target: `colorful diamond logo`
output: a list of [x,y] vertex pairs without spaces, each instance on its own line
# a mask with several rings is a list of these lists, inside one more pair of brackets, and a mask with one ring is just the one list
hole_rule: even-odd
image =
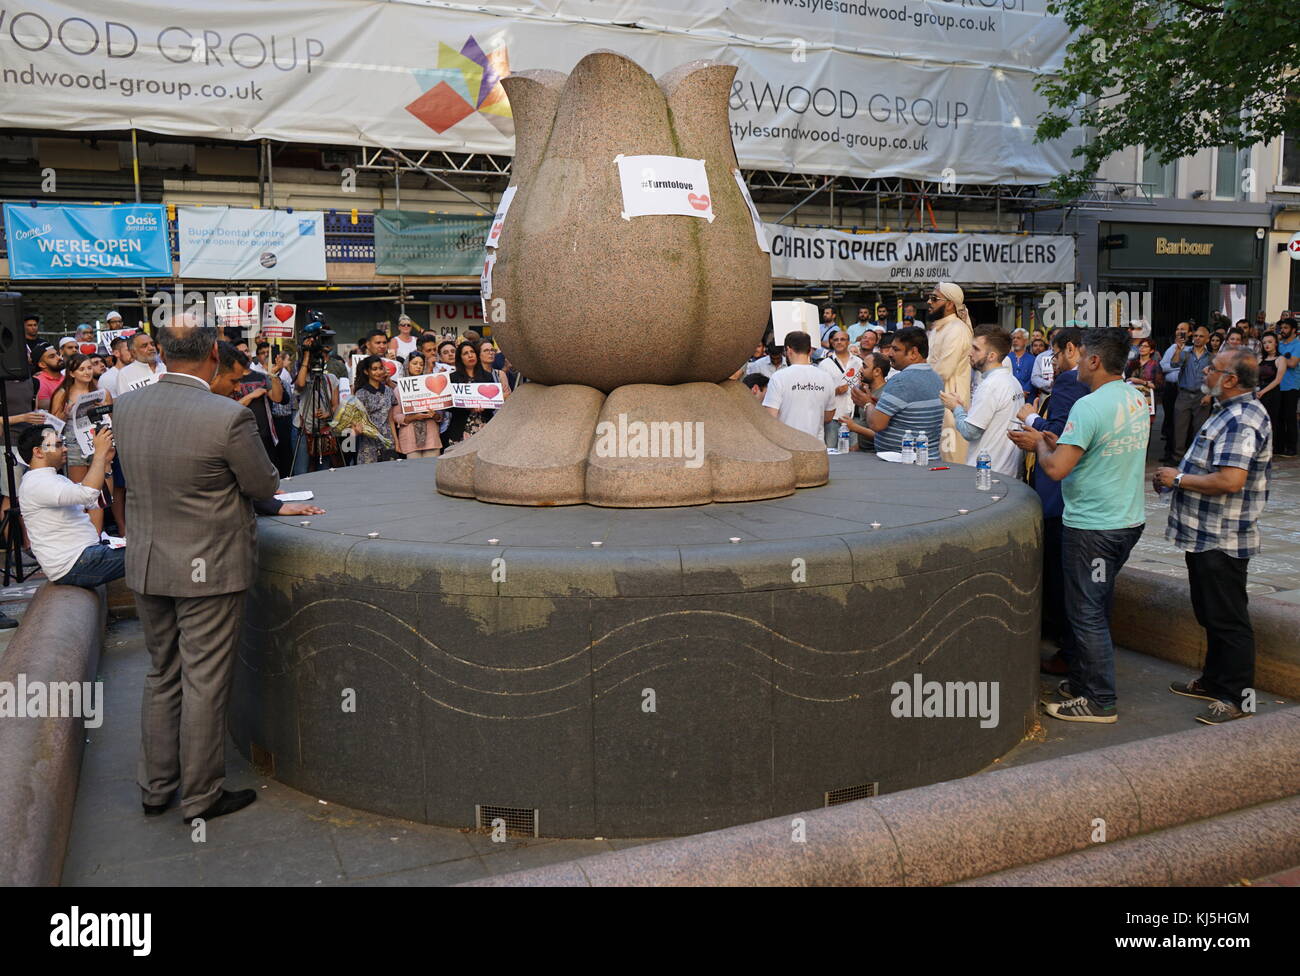
[[443,43],[439,43],[435,67],[414,69],[411,74],[424,92],[404,109],[440,135],[477,111],[506,136],[513,133],[513,122],[508,100],[500,83],[509,73],[507,50],[504,43],[486,53],[472,35],[458,51]]

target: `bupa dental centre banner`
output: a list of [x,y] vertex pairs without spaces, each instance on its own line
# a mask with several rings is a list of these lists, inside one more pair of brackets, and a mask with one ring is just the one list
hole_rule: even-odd
[[319,211],[297,211],[259,210],[228,207],[178,207],[178,233],[180,249],[180,275],[187,278],[226,280],[326,280],[325,242],[323,213]]
[[4,204],[4,221],[9,263],[9,277],[16,280],[57,279],[171,277],[173,272],[165,208],[157,203],[103,206],[39,206]]

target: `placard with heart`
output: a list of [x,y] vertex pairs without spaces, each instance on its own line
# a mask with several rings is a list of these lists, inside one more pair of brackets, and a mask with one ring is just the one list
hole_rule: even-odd
[[406,376],[396,379],[399,402],[404,414],[424,413],[448,409],[452,404],[451,392],[448,388],[448,377],[444,374]]
[[704,160],[672,156],[652,155],[627,156],[620,154],[613,159],[618,168],[622,192],[622,217],[626,220],[641,216],[674,215],[701,217],[712,223],[715,218]]
[[269,302],[264,305],[262,319],[261,332],[263,337],[270,339],[284,339],[293,337],[297,305],[275,302]]

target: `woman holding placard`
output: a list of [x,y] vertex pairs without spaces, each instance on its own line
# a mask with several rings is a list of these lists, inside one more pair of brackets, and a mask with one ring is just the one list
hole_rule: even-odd
[[[390,429],[389,416],[397,401],[396,395],[388,383],[389,375],[382,356],[372,355],[366,357],[359,363],[355,379],[356,385],[353,395],[365,411],[375,431],[380,432]],[[357,464],[374,463],[384,459],[380,451],[386,446],[378,438],[365,434],[359,422],[354,425]]]
[[[463,342],[456,349],[456,368],[449,377],[452,384],[494,383],[494,375],[480,365],[478,349],[473,342]],[[451,420],[447,430],[445,440],[447,444],[459,443],[483,427],[496,414],[493,409],[454,407],[450,410]]]
[[508,398],[512,388],[504,369],[495,368],[498,359],[504,362],[504,356],[499,356],[499,351],[491,340],[484,340],[479,346],[480,362],[486,370],[491,372],[493,379],[502,389],[504,398]]
[[[63,380],[54,391],[50,403],[50,413],[64,422],[62,438],[67,450],[67,463],[68,479],[79,484],[89,471],[91,460],[83,454],[80,443],[75,434],[73,420],[73,408],[82,395],[96,393],[99,389],[92,356],[76,353],[69,357]],[[90,513],[91,521],[99,531],[103,531],[103,515],[102,508]],[[104,390],[102,403],[106,405],[112,402],[112,394]]]
[[[436,457],[440,452],[439,424],[443,414],[438,411],[404,414],[400,403],[390,412],[390,423],[396,448],[409,459]],[[416,351],[408,357],[406,365],[408,377],[425,375],[425,357]]]

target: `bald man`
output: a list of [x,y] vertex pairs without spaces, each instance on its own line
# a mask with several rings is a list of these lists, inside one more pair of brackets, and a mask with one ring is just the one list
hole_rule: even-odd
[[[928,295],[928,317],[930,321],[928,363],[943,380],[944,391],[957,398],[958,403],[969,406],[971,390],[971,370],[969,357],[973,339],[973,329],[964,302],[964,291],[954,283],[939,282]],[[942,460],[952,463],[966,464],[968,443],[956,430],[952,410],[945,409],[940,449]]]

